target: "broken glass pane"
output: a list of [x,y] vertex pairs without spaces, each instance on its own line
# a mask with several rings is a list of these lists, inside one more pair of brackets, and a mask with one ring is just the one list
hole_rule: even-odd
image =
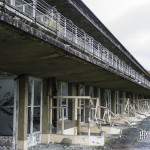
[[11,79],[0,79],[0,136],[11,136],[13,133],[13,113],[14,97],[14,81]]

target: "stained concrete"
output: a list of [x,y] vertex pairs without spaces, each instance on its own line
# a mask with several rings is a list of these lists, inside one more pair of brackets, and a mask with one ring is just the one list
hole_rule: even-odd
[[[149,89],[144,88],[129,80],[128,80],[116,73],[111,72],[103,68],[86,61],[78,57],[68,53],[64,50],[53,45],[36,38],[30,35],[4,23],[0,23],[0,39],[1,43],[0,52],[0,70],[12,73],[17,75],[26,74],[37,77],[45,78],[50,77],[55,77],[59,80],[69,80],[75,82],[85,82],[88,84],[104,88],[110,88],[115,89],[119,88],[121,90],[127,91],[131,91],[143,94],[144,93],[149,95]],[[6,62],[7,59],[7,64]]]
[[74,145],[70,145],[56,144],[51,144],[51,143],[47,145],[38,145],[29,149],[30,150],[103,150],[103,148],[97,147],[90,147],[86,146]]

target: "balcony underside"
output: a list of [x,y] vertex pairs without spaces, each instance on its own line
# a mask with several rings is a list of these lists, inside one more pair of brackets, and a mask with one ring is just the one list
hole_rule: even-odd
[[110,88],[136,92],[145,94],[149,95],[150,91],[149,90],[138,85],[122,77],[108,71],[102,68],[67,53],[63,50],[53,45],[48,44],[41,40],[35,38],[23,32],[13,28],[13,27],[3,23],[0,23],[0,70],[8,72],[19,75],[22,74],[26,74],[34,76],[43,78],[48,77],[55,77],[61,80],[68,80],[76,82],[85,82],[86,84],[95,85],[104,88]]

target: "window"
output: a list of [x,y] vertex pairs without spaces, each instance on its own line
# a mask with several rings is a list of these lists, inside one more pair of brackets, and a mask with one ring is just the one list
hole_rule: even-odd
[[85,122],[85,100],[81,100],[81,122]]
[[[86,114],[85,106],[86,104],[85,99],[81,99],[80,101],[81,107],[81,111],[80,109],[81,113],[81,122],[85,122],[85,118]],[[80,85],[79,88],[79,95],[81,96],[85,96],[85,86],[84,85]],[[78,104],[79,106],[79,103]]]
[[41,98],[42,88],[42,84],[41,80],[35,79],[30,78],[29,80],[29,84],[28,101],[28,133],[31,134],[31,133],[40,131],[40,127],[41,105]]
[[[66,82],[58,82],[58,96],[68,96],[68,83]],[[64,119],[68,119],[68,100],[66,99],[58,99],[58,106],[64,108]],[[63,110],[59,109],[59,119],[63,118],[62,117],[61,113],[62,114],[61,110],[62,111]]]
[[0,79],[0,136],[12,136],[13,134],[13,119],[14,103],[14,80],[12,79]]

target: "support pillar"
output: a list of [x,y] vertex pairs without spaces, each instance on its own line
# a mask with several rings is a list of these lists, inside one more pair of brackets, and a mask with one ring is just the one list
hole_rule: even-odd
[[126,98],[126,92],[124,90],[123,95],[123,104],[122,108],[123,106],[122,114],[126,113],[124,112],[127,99]]
[[119,100],[119,91],[115,91],[115,100],[116,108],[116,112],[114,113],[119,114],[120,112],[120,107],[119,103],[120,105]]
[[52,106],[51,102],[52,104],[52,99],[51,92],[52,94],[51,90],[52,92],[51,88],[51,84],[50,79],[44,79],[43,82],[43,92],[42,107],[42,132],[41,143],[48,144],[49,142],[49,137],[50,131],[52,127],[52,121],[50,121],[52,118],[52,109],[50,109],[50,103]]
[[21,76],[19,79],[19,105],[18,122],[18,137],[17,135],[18,139],[17,148],[19,150],[27,150],[27,135],[28,119],[28,78],[25,76]]
[[77,130],[78,120],[77,122],[78,118],[78,99],[76,98],[77,99],[73,99],[73,115],[72,119],[73,117],[74,127],[75,127],[74,130],[74,135],[77,135]]
[[101,116],[101,106],[100,108],[101,104],[101,92],[100,88],[96,89],[98,90],[98,97],[99,103],[98,107],[99,105],[98,110],[98,115],[99,119],[103,118]]
[[[73,111],[72,116],[74,123],[74,127],[77,127],[77,111],[78,107],[77,109],[78,105],[78,99],[76,98],[77,99],[73,99]],[[77,89],[76,84],[73,84],[72,89],[72,96],[76,96],[77,94]],[[75,128],[74,131],[74,135],[77,135],[77,128]]]
[[112,103],[110,104],[112,104],[111,109],[112,107],[112,112],[115,113],[116,111],[115,96],[115,91],[112,91],[111,95],[112,99]]
[[81,133],[81,100],[78,100],[78,104],[77,117],[77,134],[80,135]]
[[[105,89],[101,89],[101,106],[103,106],[104,108],[105,104],[104,91],[104,90]],[[103,118],[104,113],[104,109],[101,109],[101,118]]]
[[64,108],[61,108],[62,117],[61,128],[61,133],[63,136],[64,132]]

